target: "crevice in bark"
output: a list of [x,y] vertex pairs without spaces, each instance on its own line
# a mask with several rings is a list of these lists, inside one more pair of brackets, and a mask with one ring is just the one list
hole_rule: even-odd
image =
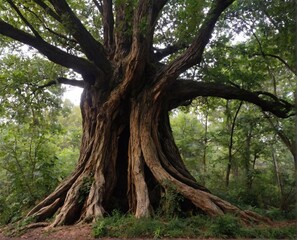
[[[106,210],[110,215],[114,209],[116,209],[123,213],[128,212],[129,208],[127,195],[128,181],[127,183],[128,155],[128,146],[130,134],[128,128],[126,127],[121,134],[119,138],[117,159],[116,162],[116,183],[114,187],[113,193],[110,198],[105,198],[104,204]],[[112,188],[111,186],[107,186],[106,189]],[[110,172],[105,175],[109,175],[113,173]]]

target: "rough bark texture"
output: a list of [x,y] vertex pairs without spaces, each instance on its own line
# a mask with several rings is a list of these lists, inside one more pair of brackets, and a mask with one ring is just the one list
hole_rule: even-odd
[[[259,105],[263,110],[271,112],[280,117],[286,117],[292,106],[285,102],[272,97],[270,102],[261,98],[265,93],[252,93],[236,87],[177,79],[180,74],[201,61],[204,49],[210,38],[216,22],[224,10],[231,4],[234,0],[214,0],[204,22],[196,24],[201,27],[191,45],[167,65],[161,64],[157,61],[176,50],[154,52],[152,46],[155,25],[167,0],[113,1],[109,0],[93,1],[103,18],[103,43],[98,42],[85,27],[65,0],[42,1],[34,0],[33,2],[70,35],[85,58],[73,55],[45,41],[34,27],[25,20],[29,33],[16,28],[12,25],[0,19],[0,33],[35,48],[53,62],[72,69],[81,74],[82,82],[72,79],[58,78],[58,82],[84,87],[81,99],[81,108],[83,123],[83,134],[80,155],[77,166],[72,175],[58,186],[55,191],[37,205],[29,212],[28,216],[35,216],[37,222],[55,216],[52,226],[81,222],[85,221],[89,222],[104,216],[115,209],[125,212],[131,212],[137,217],[151,216],[160,205],[161,196],[170,183],[187,201],[189,208],[213,216],[229,213],[238,214],[245,221],[270,221],[250,212],[243,211],[229,203],[211,194],[209,190],[198,184],[186,168],[175,144],[169,124],[168,111],[173,108],[198,96],[214,96],[229,99],[239,99]],[[24,19],[20,10],[16,16]],[[14,7],[22,9],[21,5],[26,3],[20,3]],[[67,17],[67,22],[61,17]]]

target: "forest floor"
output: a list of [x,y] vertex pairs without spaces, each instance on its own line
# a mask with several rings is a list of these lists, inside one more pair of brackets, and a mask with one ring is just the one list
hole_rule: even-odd
[[[5,235],[5,230],[0,228],[0,240],[92,240],[97,239],[92,236],[92,225],[88,224],[83,225],[79,225],[67,226],[53,228],[49,230],[42,227],[30,229],[26,231],[26,232],[19,236],[11,237]],[[295,225],[297,228],[297,220],[293,221],[281,222],[275,222],[272,226],[279,227]],[[102,240],[115,240],[121,238],[99,238]],[[135,240],[142,240],[140,239],[151,240],[148,238],[132,238]],[[185,240],[190,238],[175,238],[175,240]],[[217,240],[220,238],[207,238],[209,240]],[[200,238],[196,238],[197,239],[201,240],[206,238]],[[161,238],[165,240],[170,238]]]

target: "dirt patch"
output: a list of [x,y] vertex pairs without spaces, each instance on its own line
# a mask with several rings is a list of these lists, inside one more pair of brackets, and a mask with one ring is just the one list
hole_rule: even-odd
[[91,225],[77,225],[73,226],[68,226],[58,227],[50,229],[42,228],[29,229],[27,232],[22,235],[18,237],[6,237],[3,232],[0,231],[0,240],[22,240],[26,239],[31,240],[91,240],[95,239],[91,234]]

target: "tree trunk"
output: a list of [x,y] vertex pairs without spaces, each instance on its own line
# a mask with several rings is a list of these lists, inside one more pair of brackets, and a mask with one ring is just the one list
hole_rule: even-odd
[[221,215],[225,213],[234,213],[240,215],[244,221],[257,221],[262,218],[252,213],[243,211],[227,202],[213,195],[205,188],[197,183],[185,167],[174,141],[170,126],[166,102],[158,94],[154,94],[154,90],[147,88],[132,98],[127,98],[118,90],[106,98],[102,93],[98,94],[93,87],[85,88],[82,96],[83,136],[79,162],[74,172],[67,180],[60,184],[54,192],[30,211],[29,216],[34,216],[38,222],[57,214],[52,226],[75,223],[85,221],[89,222],[106,215],[115,209],[125,212],[133,213],[136,217],[144,217],[151,216],[160,206],[162,193],[170,183],[184,198],[188,200],[192,209],[213,216]]
[[229,101],[227,101],[226,109],[227,115],[227,123],[228,129],[230,133],[230,137],[228,147],[228,161],[226,173],[226,187],[229,187],[229,185],[231,169],[233,165],[233,139],[234,133],[237,117],[241,108],[243,102],[241,101],[232,120],[232,121],[230,124],[231,119],[231,115],[229,107]]

